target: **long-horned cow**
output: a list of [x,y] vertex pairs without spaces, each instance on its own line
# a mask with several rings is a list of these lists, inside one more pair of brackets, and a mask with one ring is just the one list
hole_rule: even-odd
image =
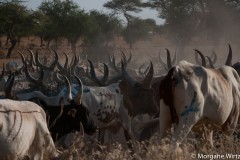
[[36,104],[32,102],[26,101],[17,101],[6,99],[4,100],[0,100],[0,155],[1,159],[6,160],[11,159],[11,160],[26,158],[24,157],[29,155],[30,159],[37,159],[41,160],[46,159],[53,159],[57,157],[58,153],[54,145],[54,143],[51,137],[47,126],[45,113],[41,107]]
[[171,122],[177,122],[177,127],[173,135],[174,144],[176,144],[186,137],[189,132],[194,126],[202,124],[212,124],[221,128],[226,134],[231,135],[233,132],[237,124],[239,115],[240,99],[240,80],[236,71],[232,67],[225,66],[215,69],[210,69],[197,65],[192,64],[182,60],[177,66],[173,67],[162,81],[160,87],[160,126],[160,136],[163,137],[168,129],[171,128]]
[[[158,110],[158,106],[156,102],[153,89],[151,87],[151,82],[153,75],[153,65],[151,64],[148,72],[146,76],[141,83],[133,79],[128,74],[124,67],[124,63],[122,63],[122,69],[123,79],[118,83],[116,83],[103,87],[85,86],[78,88],[72,84],[72,89],[73,97],[75,97],[75,102],[84,106],[87,107],[90,113],[90,117],[93,118],[94,122],[98,127],[100,129],[107,129],[117,133],[122,127],[127,141],[133,138],[134,136],[131,129],[131,119],[139,114],[146,114],[146,113],[154,115]],[[36,92],[31,93],[27,93],[23,95],[15,95],[20,99],[26,98],[29,99],[36,97],[41,96],[40,92]],[[45,96],[44,99],[46,102],[53,103],[50,97]],[[59,95],[64,94],[64,90],[59,93]]]
[[116,83],[103,87],[96,87],[84,86],[83,90],[82,101],[83,105],[88,107],[93,118],[97,126],[101,129],[107,129],[115,133],[122,127],[124,131],[125,137],[127,141],[135,137],[132,132],[131,127],[131,122],[132,118],[139,114],[144,114],[146,113],[154,115],[157,112],[158,108],[157,104],[154,98],[154,93],[151,87],[151,82],[153,75],[153,65],[151,64],[150,68],[148,73],[144,79],[141,83],[131,78],[128,74],[124,67],[124,64],[122,63],[123,80],[118,83]]
[[[40,91],[36,91],[25,93],[15,95],[10,92],[12,88],[14,79],[14,74],[12,79],[11,77],[7,80],[8,86],[7,84],[5,94],[8,98],[12,98],[20,100],[29,100],[33,101],[42,106],[44,110],[47,114],[48,122],[50,131],[54,141],[58,140],[58,139],[67,134],[74,131],[80,131],[80,122],[82,125],[85,133],[90,134],[90,135],[96,132],[96,127],[93,122],[89,116],[89,110],[81,104],[79,104],[79,100],[72,99],[72,91],[70,83],[67,77],[63,76],[66,82],[66,88],[61,91],[57,96],[47,96]],[[79,82],[78,88],[82,88],[82,83],[78,78]],[[82,90],[75,94],[82,95]]]

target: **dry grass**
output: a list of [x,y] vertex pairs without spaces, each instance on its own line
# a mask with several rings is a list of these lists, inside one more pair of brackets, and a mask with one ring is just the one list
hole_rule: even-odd
[[[172,142],[170,136],[160,141],[157,134],[149,141],[139,142],[133,142],[134,150],[134,154],[131,153],[127,146],[123,145],[119,143],[113,143],[106,145],[102,146],[98,145],[96,141],[86,142],[88,141],[77,143],[74,144],[82,144],[71,148],[64,151],[65,154],[73,154],[72,159],[81,160],[89,159],[94,160],[127,160],[131,159],[142,160],[160,160],[164,159],[171,160],[179,159],[183,160],[198,159],[213,159],[217,159],[216,156],[223,156],[227,159],[231,159],[226,157],[231,155],[229,154],[235,155],[240,153],[240,145],[238,137],[226,137],[219,133],[214,135],[214,147],[212,147],[202,139],[189,138],[185,139],[178,149],[173,148]],[[231,158],[234,159],[238,159],[235,157]]]

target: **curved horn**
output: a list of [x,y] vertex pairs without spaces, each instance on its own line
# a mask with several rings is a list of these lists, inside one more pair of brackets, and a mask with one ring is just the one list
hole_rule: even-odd
[[105,84],[108,78],[109,72],[108,66],[104,63],[103,62],[104,66],[104,75],[102,79],[101,78],[101,83],[104,84]]
[[39,57],[39,53],[37,49],[36,54],[36,58],[35,56],[36,60],[36,65],[41,68],[46,69],[48,67],[44,65],[40,62]]
[[124,63],[125,67],[131,62],[132,56],[131,51],[130,54],[128,60],[126,55],[122,50],[121,52],[123,56],[122,58],[123,58],[125,65]]
[[202,60],[202,66],[206,67],[206,60],[204,56],[199,50],[195,49],[194,50],[195,52],[200,55],[200,56]]
[[138,71],[139,69],[139,73],[142,77],[144,74],[141,70],[145,65],[146,64],[143,64],[139,67]]
[[18,52],[20,55],[23,65],[23,66],[27,64],[26,63],[25,57],[24,57],[22,52],[18,51]]
[[127,72],[124,65],[124,63],[121,59],[121,62],[122,73],[124,80],[125,80],[132,86],[133,86],[137,83]]
[[195,60],[198,65],[202,65],[202,61],[201,63],[198,57],[198,55],[195,51]]
[[161,57],[161,53],[159,51],[159,60],[160,64],[164,67],[167,72],[168,70],[167,64],[164,63]]
[[119,70],[116,65],[114,53],[112,56],[109,52],[109,64],[115,71],[119,72]]
[[129,59],[128,57],[127,64],[129,64],[131,62],[132,58],[132,53],[130,51]]
[[82,81],[75,75],[73,76],[77,79],[79,86],[79,90],[77,95],[74,100],[75,104],[81,104],[81,101],[83,92],[83,88]]
[[126,54],[122,51],[121,50],[122,55],[122,59],[124,63],[125,68],[127,65],[127,61]]
[[217,56],[215,51],[214,50],[213,48],[212,53],[210,57],[212,61],[213,64],[215,64],[217,60]]
[[177,58],[176,50],[175,49],[175,54],[173,60],[172,59],[171,64],[172,66],[176,64]]
[[167,62],[168,70],[172,68],[171,60],[171,56],[169,51],[166,47],[167,55]]
[[211,59],[209,56],[206,56],[206,58],[207,58],[209,62],[210,68],[215,68]]
[[230,44],[228,44],[229,48],[229,51],[227,59],[225,63],[225,65],[230,66],[232,65],[232,49]]
[[97,79],[96,75],[93,64],[92,63],[89,59],[88,61],[90,66],[90,76],[93,81],[99,85],[102,85],[98,78]]
[[64,83],[64,82],[59,76],[59,75],[58,71],[55,71],[54,73],[55,77],[54,75],[56,82],[60,83]]
[[63,52],[65,56],[66,61],[65,62],[64,67],[67,71],[68,67],[68,61],[69,57],[68,56],[65,52]]
[[71,67],[73,68],[77,66],[78,61],[78,57],[75,53],[75,57],[73,63]]
[[39,78],[37,79],[33,78],[29,72],[28,67],[26,63],[25,58],[21,52],[17,52],[20,54],[21,58],[24,63],[24,67],[25,65],[24,69],[26,77],[29,81],[34,83],[37,84],[42,82],[44,77],[44,72],[42,67],[40,70],[41,72]]
[[150,62],[150,68],[147,74],[142,83],[142,86],[145,88],[150,88],[152,78],[153,78],[154,71],[152,62]]
[[70,103],[73,98],[72,97],[72,92],[71,85],[67,77],[63,75],[62,75],[64,79],[67,84],[67,94],[66,98],[67,96],[67,101]]
[[32,68],[34,64],[35,67],[36,66],[35,57],[33,52],[29,49],[27,50],[30,54],[31,59],[30,57],[30,64]]
[[[59,60],[58,56],[59,58],[57,51],[55,50],[53,50],[54,54],[54,60],[50,66],[49,68],[52,70],[56,67],[58,63],[58,58]],[[52,52],[51,51],[51,53],[52,53]]]
[[5,98],[13,99],[14,97],[12,92],[13,84],[14,86],[15,74],[13,73],[9,75],[6,84],[5,82],[4,90],[5,94]]

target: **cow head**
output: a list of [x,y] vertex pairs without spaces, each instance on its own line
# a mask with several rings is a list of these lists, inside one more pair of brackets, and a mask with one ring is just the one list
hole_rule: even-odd
[[[81,123],[83,126],[84,132],[87,134],[91,135],[96,132],[96,128],[93,122],[89,117],[89,112],[86,107],[85,107],[81,105],[76,105],[73,100],[70,104],[71,105],[62,105],[62,111],[58,117],[54,120],[50,126],[50,130],[53,138],[55,140],[57,140],[63,136],[71,132],[76,131],[81,131]],[[49,113],[50,115],[50,119],[51,117],[51,113]]]
[[135,116],[138,114],[143,114],[147,113],[152,115],[157,113],[158,111],[158,106],[155,99],[155,95],[153,90],[151,87],[151,81],[153,77],[154,72],[152,63],[150,64],[150,68],[146,76],[141,83],[133,79],[129,75],[126,71],[123,63],[122,62],[122,67],[123,79],[120,83],[119,85],[121,93],[123,94],[124,106],[127,107],[131,116]]
[[71,90],[71,86],[69,80],[64,76],[63,76],[65,80],[67,83],[68,92],[67,93],[67,98],[70,104],[68,105],[64,105],[63,97],[60,101],[60,105],[62,109],[62,110],[55,120],[52,122],[56,124],[54,124],[49,127],[54,126],[49,130],[53,131],[53,136],[60,138],[62,136],[70,132],[75,131],[79,131],[81,130],[80,123],[82,123],[84,130],[85,133],[90,135],[96,132],[96,127],[94,124],[92,119],[90,119],[88,109],[81,104],[82,92],[82,84],[80,79],[76,77],[78,81],[80,89],[78,94],[74,100],[72,99]]
[[179,121],[178,120],[177,111],[183,110],[195,101],[196,97],[196,90],[197,83],[192,79],[193,75],[193,73],[192,64],[189,63],[185,61],[181,61],[178,65],[170,69],[168,73],[161,82],[159,89],[160,95],[160,102],[161,100],[165,103],[164,104],[168,106],[170,110],[172,122],[174,123]]

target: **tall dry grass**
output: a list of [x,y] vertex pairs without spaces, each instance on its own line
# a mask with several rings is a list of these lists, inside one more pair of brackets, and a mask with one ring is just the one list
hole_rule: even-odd
[[203,138],[191,138],[189,137],[184,140],[178,148],[173,148],[171,137],[169,136],[161,141],[156,133],[149,141],[139,142],[132,142],[134,147],[134,154],[126,147],[128,146],[118,143],[112,143],[101,146],[95,141],[90,142],[85,140],[74,144],[82,144],[80,145],[72,146],[70,150],[66,149],[64,150],[65,154],[68,153],[74,155],[68,157],[68,159],[85,160],[127,160],[131,159],[140,160],[178,160],[208,159],[237,159],[240,154],[240,140],[236,135],[231,137],[227,137],[220,133],[215,133],[213,140],[214,145],[212,148]]

